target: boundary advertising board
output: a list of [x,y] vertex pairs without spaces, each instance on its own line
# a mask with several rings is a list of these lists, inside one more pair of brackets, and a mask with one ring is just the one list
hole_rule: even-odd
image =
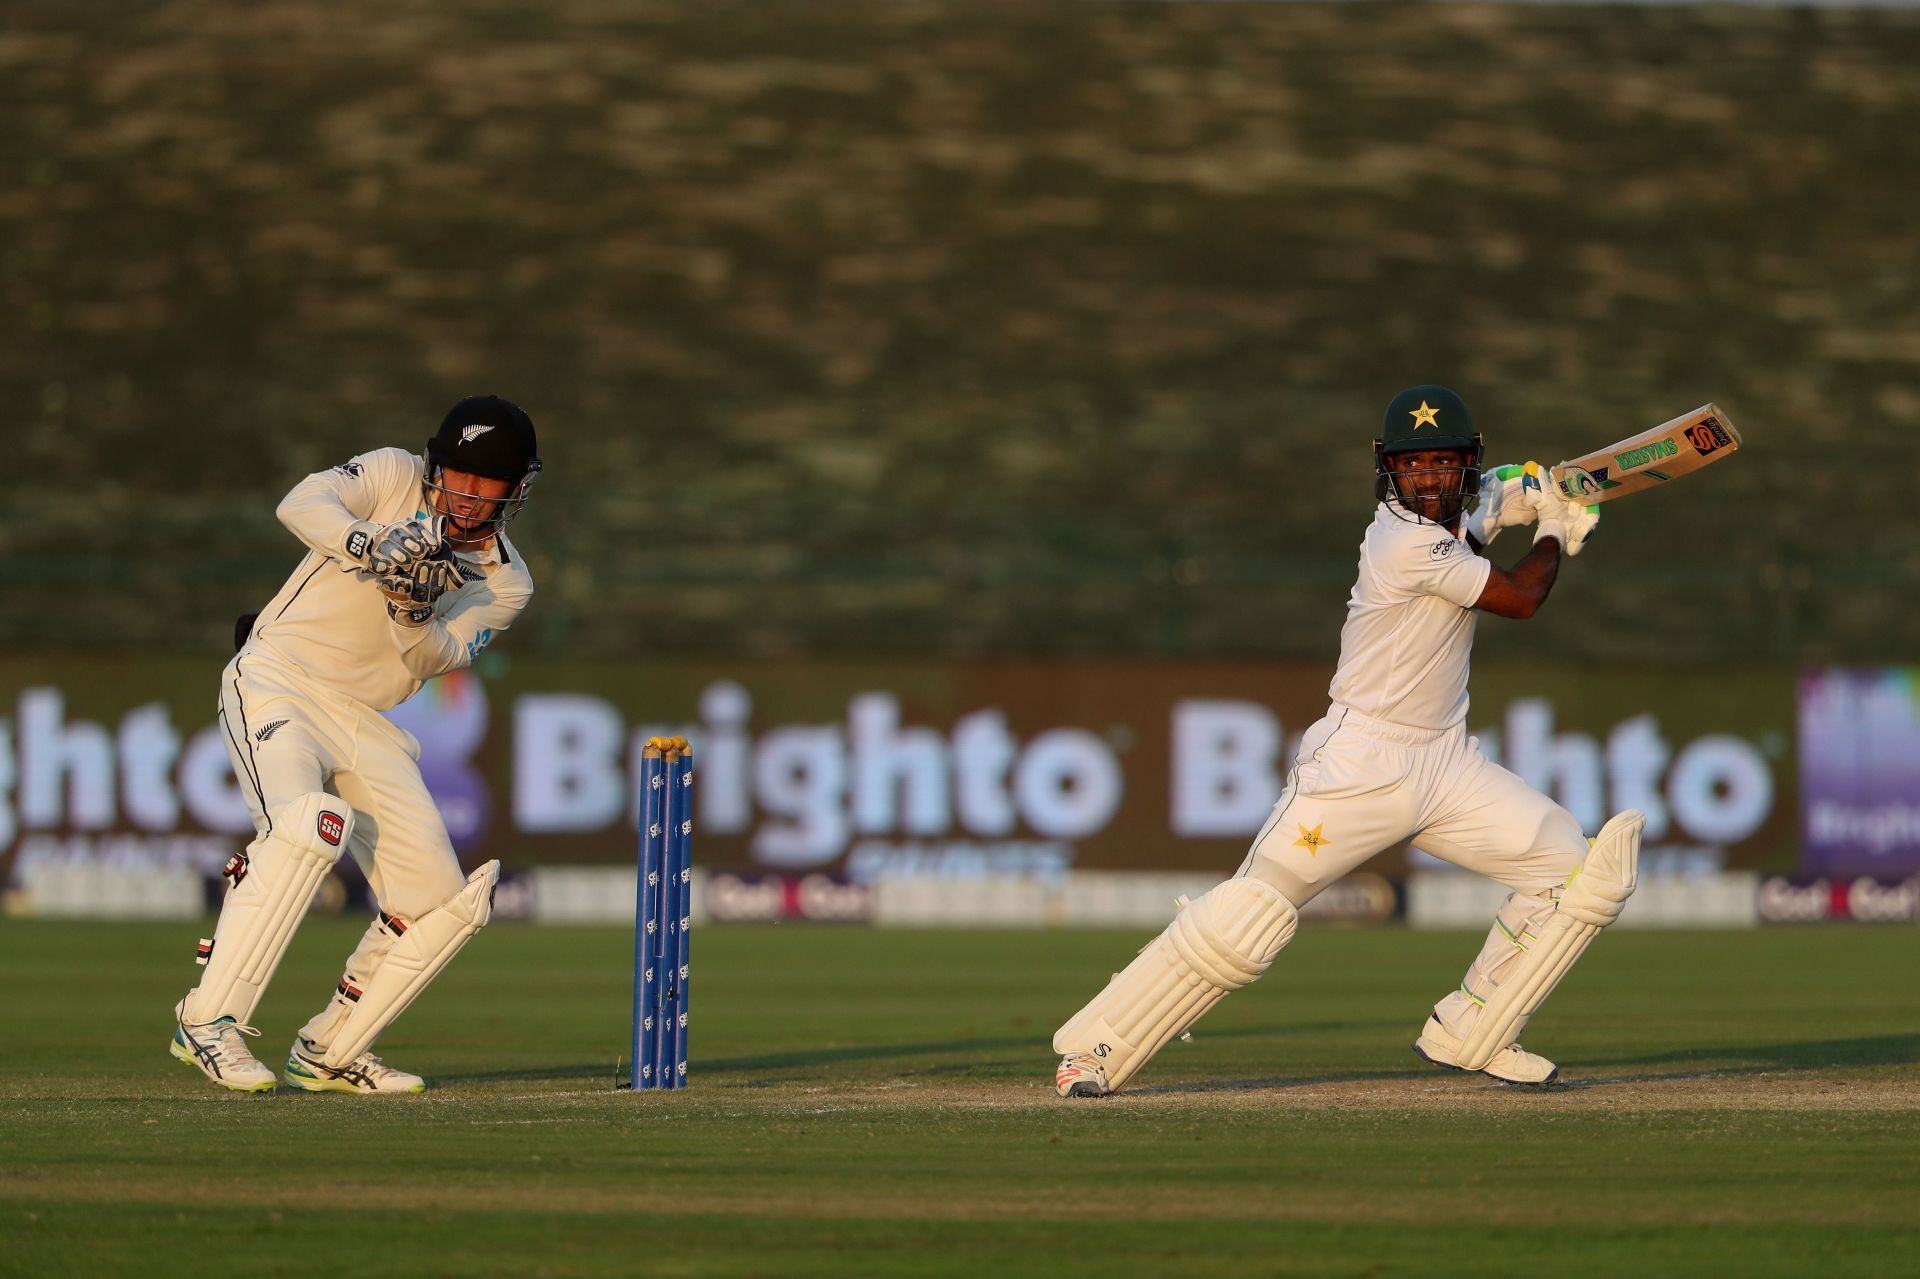
[[[1231,872],[1278,794],[1297,739],[1324,710],[1328,668],[1303,664],[1078,662],[779,664],[650,661],[600,666],[487,657],[478,669],[437,680],[392,716],[420,740],[422,769],[464,858],[500,857],[512,867],[630,861],[638,743],[659,732],[691,737],[698,763],[696,860],[709,869],[749,873],[827,874],[858,883],[913,876],[1059,875],[1077,869]],[[1635,669],[1506,668],[1476,675],[1470,725],[1487,753],[1567,805],[1590,833],[1619,807],[1647,810],[1647,873],[1794,868],[1798,851],[1793,674],[1773,671],[1666,672]],[[194,865],[212,873],[250,831],[212,712],[218,665],[209,661],[0,660],[0,850],[14,877],[35,864]],[[1390,850],[1368,868],[1398,878],[1409,866],[1406,850]]]

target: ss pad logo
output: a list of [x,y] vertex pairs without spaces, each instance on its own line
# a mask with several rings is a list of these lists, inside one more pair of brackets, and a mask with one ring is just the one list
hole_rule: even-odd
[[344,822],[340,816],[328,811],[322,811],[318,819],[317,828],[320,836],[328,845],[339,846],[344,830]]

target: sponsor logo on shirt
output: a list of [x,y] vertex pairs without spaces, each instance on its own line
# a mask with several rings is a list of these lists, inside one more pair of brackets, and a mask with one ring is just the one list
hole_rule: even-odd
[[1436,561],[1442,560],[1451,555],[1460,543],[1453,538],[1434,543],[1430,548],[1430,558]]
[[361,477],[362,472],[362,465],[352,461],[335,465],[332,469],[337,472],[355,478]]

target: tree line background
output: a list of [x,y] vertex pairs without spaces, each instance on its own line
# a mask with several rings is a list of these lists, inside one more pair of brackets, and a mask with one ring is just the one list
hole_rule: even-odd
[[374,446],[419,447],[454,398],[487,389],[523,402],[539,425],[547,468],[516,536],[540,588],[513,650],[602,658],[651,653],[1331,657],[1371,497],[1371,437],[1394,390],[1431,379],[1464,393],[1497,461],[1571,456],[1714,399],[1747,431],[1748,453],[1669,490],[1608,506],[1598,536],[1535,623],[1483,627],[1482,652],[1679,664],[1910,659],[1920,635],[1908,441],[1920,425],[1920,311],[1913,280],[1912,140],[1920,134],[1920,15],[1907,11],[944,2],[419,4],[119,3],[13,6],[0,46],[0,373],[12,487],[0,525],[0,646],[9,651],[223,652],[233,614],[260,606],[299,556],[271,509],[297,477]]

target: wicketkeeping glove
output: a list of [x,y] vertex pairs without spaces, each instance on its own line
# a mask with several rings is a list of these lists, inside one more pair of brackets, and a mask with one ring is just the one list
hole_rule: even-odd
[[364,520],[351,525],[342,545],[349,558],[378,577],[406,570],[417,561],[430,555],[443,544],[440,516],[430,516],[426,521],[412,520],[381,526]]
[[442,545],[432,555],[416,561],[407,568],[376,578],[375,586],[386,599],[389,617],[398,624],[410,627],[424,626],[433,619],[435,603],[442,595],[463,583],[450,549]]

